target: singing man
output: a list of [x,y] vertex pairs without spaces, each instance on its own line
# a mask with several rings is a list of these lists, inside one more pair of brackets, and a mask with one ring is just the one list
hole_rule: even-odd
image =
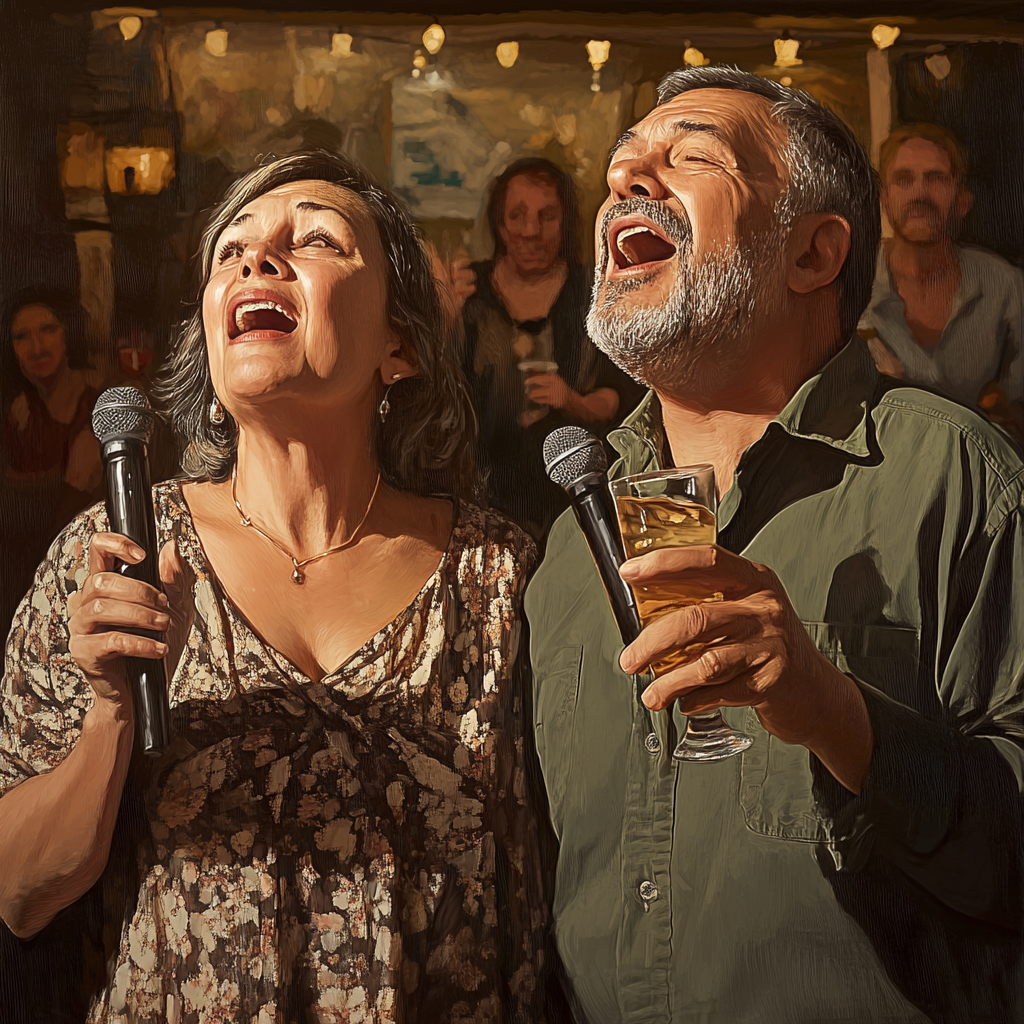
[[[556,523],[526,600],[531,630],[537,744],[560,848],[555,906],[557,940],[580,1018],[595,1024],[1004,1022],[1016,1019],[1021,939],[1021,790],[1024,778],[1024,537],[1021,508],[1024,467],[1002,434],[968,409],[880,374],[855,328],[870,295],[880,235],[877,185],[865,154],[844,122],[807,95],[734,69],[707,67],[671,73],[661,84],[658,106],[618,142],[608,169],[609,195],[597,219],[597,269],[588,327],[597,345],[651,391],[611,441],[620,455],[611,477],[666,467],[713,463],[720,493],[718,545],[664,550],[627,562],[621,573],[633,585],[701,585],[724,600],[681,608],[652,624],[624,651],[588,548],[570,512]],[[709,764],[675,762],[670,754],[689,713],[717,709],[755,741],[741,756]],[[660,656],[695,643],[706,653],[643,687],[645,667]]]

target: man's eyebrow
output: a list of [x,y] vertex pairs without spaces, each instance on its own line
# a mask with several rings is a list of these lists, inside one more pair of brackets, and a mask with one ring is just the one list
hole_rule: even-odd
[[684,131],[710,134],[720,138],[722,137],[721,129],[716,125],[707,123],[682,120],[675,123],[672,127],[677,131]]
[[612,147],[609,154],[609,159],[611,159],[621,147],[633,139],[636,134],[633,130],[628,130],[618,139]]

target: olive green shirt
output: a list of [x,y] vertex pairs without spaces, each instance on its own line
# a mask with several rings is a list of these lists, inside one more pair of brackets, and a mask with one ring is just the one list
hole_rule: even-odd
[[[818,649],[859,684],[866,701],[876,741],[867,786],[857,798],[841,787],[806,749],[771,737],[750,708],[725,709],[726,718],[755,737],[745,754],[714,764],[676,763],[669,755],[685,722],[677,712],[648,712],[638,698],[645,680],[627,677],[617,665],[622,644],[585,541],[571,513],[558,519],[526,598],[534,676],[537,745],[560,849],[555,900],[556,939],[580,1017],[591,1022],[798,1023],[1017,1020],[1021,931],[1021,789],[1024,784],[1024,540],[1021,507],[1024,467],[1004,436],[973,413],[942,398],[879,376],[863,343],[856,338],[799,392],[743,457],[719,510],[719,544],[774,569]],[[610,468],[612,477],[658,468],[665,446],[657,400],[650,396],[610,440],[623,457]]]

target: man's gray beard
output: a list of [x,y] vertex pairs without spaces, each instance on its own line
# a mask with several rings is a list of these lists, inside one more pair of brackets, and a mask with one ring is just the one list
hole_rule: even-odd
[[663,305],[618,311],[622,300],[651,280],[648,276],[605,282],[603,267],[597,267],[587,322],[588,333],[596,345],[627,373],[646,386],[705,391],[717,378],[719,382],[737,366],[748,348],[754,318],[770,311],[779,299],[771,283],[778,270],[788,232],[780,223],[745,244],[712,255],[694,269],[689,244],[678,250],[678,273],[668,300]]

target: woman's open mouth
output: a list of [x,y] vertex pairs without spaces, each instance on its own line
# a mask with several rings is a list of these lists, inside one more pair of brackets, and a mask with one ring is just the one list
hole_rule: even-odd
[[290,304],[268,295],[240,295],[232,305],[229,311],[228,335],[231,342],[274,340],[290,335],[298,325],[298,314]]
[[676,254],[678,248],[648,221],[640,221],[635,218],[628,218],[616,224],[614,222],[609,231],[609,247],[615,267],[618,271],[635,271],[649,269],[658,264],[666,262]]

